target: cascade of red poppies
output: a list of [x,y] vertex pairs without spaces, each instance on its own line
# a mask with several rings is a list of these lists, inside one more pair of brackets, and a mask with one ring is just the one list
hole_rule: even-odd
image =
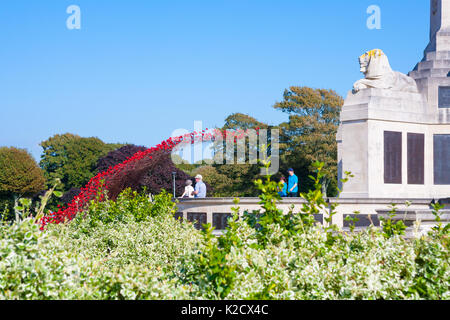
[[[225,141],[228,135],[232,134],[235,142],[238,140],[246,137],[247,131],[242,130],[232,131],[222,131],[218,129],[210,130],[207,129],[200,132],[195,132],[174,138],[169,138],[156,146],[146,150],[138,152],[127,160],[98,174],[92,178],[76,197],[65,207],[58,207],[58,211],[50,213],[42,218],[41,223],[42,229],[48,224],[57,224],[66,222],[71,220],[79,213],[86,209],[89,204],[92,200],[101,201],[105,200],[105,194],[108,190],[108,184],[111,179],[125,169],[133,166],[144,159],[152,158],[152,153],[163,150],[170,151],[182,143],[192,144],[200,142],[213,141],[220,137]],[[256,128],[257,134],[259,134],[259,128]]]

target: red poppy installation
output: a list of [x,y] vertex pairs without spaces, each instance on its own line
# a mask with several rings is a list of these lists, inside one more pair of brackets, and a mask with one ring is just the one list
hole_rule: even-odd
[[[79,213],[86,209],[91,201],[101,201],[105,200],[105,192],[108,192],[108,185],[114,178],[118,176],[124,171],[133,169],[141,161],[147,161],[152,158],[152,153],[160,151],[165,151],[170,152],[176,147],[183,143],[188,144],[193,144],[199,142],[214,141],[218,139],[225,139],[231,133],[237,139],[245,138],[246,134],[241,130],[237,132],[223,131],[217,129],[211,130],[206,129],[200,132],[195,132],[174,138],[169,138],[156,146],[146,150],[138,152],[123,162],[93,177],[81,191],[66,207],[59,207],[59,210],[51,213],[43,217],[41,221],[41,230],[47,225],[63,223],[70,221]],[[259,134],[259,127],[256,132]]]

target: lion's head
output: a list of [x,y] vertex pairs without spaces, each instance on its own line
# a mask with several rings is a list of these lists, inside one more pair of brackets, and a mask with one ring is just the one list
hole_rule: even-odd
[[370,51],[369,51],[359,57],[360,71],[365,74],[365,79],[361,79],[356,82],[353,87],[353,92],[355,93],[363,89],[367,88],[390,89],[396,91],[412,92],[414,93],[419,92],[415,80],[404,74],[392,70],[387,57],[381,49],[375,49]]
[[360,71],[364,74],[366,79],[376,79],[381,77],[392,72],[392,70],[387,57],[382,50],[378,49],[373,50],[369,51],[359,57],[360,67],[361,67]]

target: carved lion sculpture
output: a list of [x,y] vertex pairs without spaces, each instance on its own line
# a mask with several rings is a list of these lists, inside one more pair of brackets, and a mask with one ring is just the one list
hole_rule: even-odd
[[418,91],[416,81],[412,78],[402,73],[392,70],[387,57],[381,49],[375,49],[365,53],[359,57],[359,60],[361,68],[361,72],[365,74],[365,79],[361,79],[354,84],[353,90],[355,93],[366,88],[373,88],[388,89],[396,91],[411,92],[417,93]]

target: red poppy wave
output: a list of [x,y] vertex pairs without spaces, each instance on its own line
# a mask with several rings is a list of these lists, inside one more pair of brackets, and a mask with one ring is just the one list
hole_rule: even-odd
[[[133,166],[144,159],[152,158],[152,153],[163,150],[170,151],[182,143],[189,143],[193,144],[198,142],[213,141],[220,137],[225,140],[230,133],[234,136],[234,141],[245,138],[247,131],[240,130],[231,132],[229,131],[223,131],[216,129],[210,131],[207,129],[200,132],[195,132],[174,138],[169,138],[156,146],[146,150],[138,152],[127,160],[98,174],[90,180],[77,196],[66,206],[57,208],[60,210],[51,213],[43,217],[41,221],[41,229],[44,229],[47,224],[58,224],[70,221],[79,213],[86,209],[89,204],[92,200],[103,201],[105,197],[104,191],[108,191],[108,182],[114,177],[128,167]],[[259,134],[259,128],[256,128],[257,134]]]

